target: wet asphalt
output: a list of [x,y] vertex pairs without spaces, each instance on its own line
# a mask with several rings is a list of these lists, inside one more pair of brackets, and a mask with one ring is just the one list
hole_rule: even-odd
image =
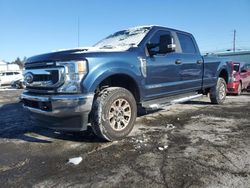
[[[182,104],[173,105],[165,109],[145,114],[138,117],[133,132],[126,138],[117,142],[104,142],[96,137],[91,130],[79,133],[67,133],[36,127],[34,122],[30,121],[28,112],[23,109],[19,99],[21,90],[0,90],[0,177],[1,187],[167,187],[171,188],[186,187],[249,187],[250,183],[250,93],[244,93],[240,96],[228,96],[225,104],[219,106],[210,104],[207,97]],[[68,160],[75,157],[82,157],[81,163],[77,165],[69,164]]]

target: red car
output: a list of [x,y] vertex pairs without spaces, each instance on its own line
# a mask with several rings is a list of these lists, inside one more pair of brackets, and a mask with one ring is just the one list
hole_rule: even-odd
[[247,90],[248,87],[250,83],[250,64],[235,62],[229,62],[229,63],[231,66],[231,77],[232,77],[231,81],[228,82],[227,87],[227,92],[231,94],[235,94],[240,95],[243,90]]

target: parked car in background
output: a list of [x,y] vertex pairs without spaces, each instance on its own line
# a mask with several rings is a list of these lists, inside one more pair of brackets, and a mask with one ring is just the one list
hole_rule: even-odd
[[0,85],[10,85],[15,81],[23,79],[23,77],[22,72],[18,71],[4,71],[6,72],[1,72],[0,75]]
[[23,79],[19,79],[19,80],[14,81],[11,83],[11,87],[18,89],[24,89],[25,88],[24,81]]
[[227,89],[228,93],[233,94],[240,95],[243,90],[247,90],[248,87],[250,83],[250,64],[248,64],[240,62],[229,62],[229,63],[231,67],[231,76],[232,80],[228,82],[227,87]]

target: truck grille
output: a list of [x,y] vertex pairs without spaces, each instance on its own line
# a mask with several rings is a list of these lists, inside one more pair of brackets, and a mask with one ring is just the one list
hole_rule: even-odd
[[27,63],[25,64],[25,68],[26,70],[31,69],[47,68],[54,68],[56,67],[56,63],[54,62],[40,62],[38,63]]
[[33,92],[42,93],[52,93],[56,92],[56,89],[62,85],[63,85],[65,78],[65,67],[61,66],[60,67],[56,67],[54,63],[36,63],[32,64],[27,64],[25,65],[24,78],[24,82],[26,86],[26,90]]
[[58,71],[56,70],[51,70],[50,73],[52,74],[48,75],[34,75],[33,80],[34,82],[43,81],[52,81],[53,85],[54,84],[58,81],[59,76],[58,75]]

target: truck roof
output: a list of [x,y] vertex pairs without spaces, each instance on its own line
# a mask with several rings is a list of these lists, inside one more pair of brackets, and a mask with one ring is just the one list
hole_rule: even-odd
[[129,28],[128,27],[128,31],[130,29],[134,29],[146,27],[151,27],[151,29],[165,29],[172,30],[172,31],[185,33],[191,35],[193,35],[191,33],[184,31],[176,29],[174,29],[172,28],[159,25],[140,25],[142,26],[137,26]]

